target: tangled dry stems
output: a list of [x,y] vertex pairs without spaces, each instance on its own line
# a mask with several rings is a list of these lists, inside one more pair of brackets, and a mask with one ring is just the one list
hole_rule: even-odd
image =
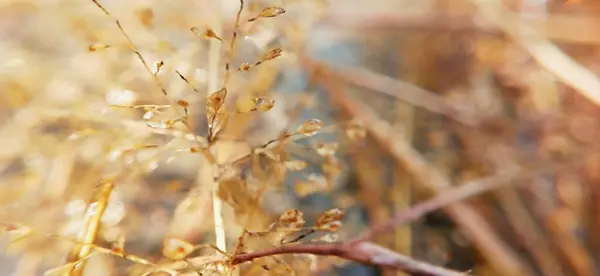
[[[98,245],[103,217],[110,205],[111,195],[116,186],[128,177],[107,178],[100,186],[87,208],[87,212],[77,238],[66,238],[60,235],[50,235],[70,242],[74,245],[65,264],[51,273],[82,274],[87,262],[95,252],[119,257],[150,268],[145,274],[161,271],[176,275],[186,270],[212,270],[228,273],[246,263],[273,257],[279,265],[278,255],[303,254],[340,257],[355,262],[403,271],[417,275],[459,275],[464,274],[413,259],[374,243],[372,239],[410,222],[417,220],[438,209],[444,209],[467,234],[496,271],[509,275],[533,275],[532,269],[510,248],[505,245],[494,227],[484,219],[477,209],[464,201],[469,198],[506,186],[517,180],[559,170],[574,164],[571,160],[565,164],[523,168],[519,167],[494,176],[456,186],[432,165],[401,136],[391,135],[393,129],[371,109],[359,101],[350,98],[336,78],[384,93],[434,113],[449,117],[464,126],[480,127],[487,118],[475,118],[430,91],[361,69],[333,68],[314,62],[300,53],[292,53],[315,75],[314,82],[325,89],[336,106],[340,107],[354,119],[346,124],[337,125],[352,139],[363,139],[366,132],[389,151],[401,168],[406,170],[425,188],[434,194],[432,198],[393,215],[386,223],[374,226],[356,237],[341,242],[307,241],[310,233],[322,232],[329,238],[340,229],[344,212],[336,208],[324,211],[314,226],[306,227],[302,212],[294,209],[284,213],[263,232],[248,232],[248,224],[259,208],[258,204],[267,189],[266,183],[274,180],[259,166],[253,172],[261,183],[256,191],[251,189],[245,176],[239,175],[236,169],[248,164],[257,164],[264,157],[290,171],[300,171],[307,167],[306,162],[289,158],[283,151],[283,146],[299,140],[312,137],[327,128],[320,119],[307,120],[292,132],[291,124],[276,137],[225,163],[218,163],[216,144],[227,139],[223,135],[232,117],[238,114],[268,112],[277,104],[273,98],[262,96],[252,97],[246,109],[230,112],[227,100],[231,100],[229,83],[235,74],[246,73],[261,69],[265,63],[281,58],[283,49],[277,48],[267,49],[257,61],[242,62],[235,70],[232,65],[244,4],[242,0],[236,15],[231,39],[227,39],[220,24],[201,31],[196,27],[189,28],[198,37],[210,40],[208,91],[205,101],[208,132],[206,137],[196,136],[190,120],[190,112],[197,108],[197,104],[182,99],[174,101],[159,75],[166,67],[164,60],[159,60],[152,69],[150,62],[136,46],[120,20],[116,18],[98,1],[91,0],[114,23],[143,67],[169,103],[116,106],[112,107],[144,111],[143,120],[118,120],[115,124],[187,140],[194,145],[177,151],[201,155],[207,160],[209,180],[212,192],[215,245],[196,245],[179,238],[165,238],[162,255],[172,262],[165,265],[146,258],[126,253],[124,236],[119,235],[110,248]],[[532,55],[545,68],[594,103],[598,102],[596,77],[531,30],[525,34],[516,33],[515,28],[522,24],[506,10],[492,10],[482,1],[474,1],[482,11]],[[230,205],[236,215],[247,210],[247,221],[230,254],[227,248],[227,234],[223,210],[224,204]],[[572,255],[567,258],[579,275],[592,275],[593,271],[576,240],[557,227],[564,237],[560,245]],[[301,185],[307,194],[330,189],[331,175],[314,175]],[[318,145],[309,149],[322,157],[331,173],[337,161],[335,156],[338,143]],[[264,249],[247,248],[247,237],[264,237],[268,232],[281,234],[277,245]],[[5,223],[5,227],[14,242],[35,235],[35,229],[19,223]],[[286,9],[272,6],[262,9],[245,20],[259,25],[262,20],[285,15]],[[143,143],[118,152],[119,157],[142,151],[160,148],[164,145]],[[223,84],[219,87],[219,74],[221,45],[230,42],[224,70]],[[182,70],[173,71],[195,94],[202,91]],[[88,47],[89,52],[100,52],[112,49],[112,45],[97,43]],[[166,109],[172,109],[176,117],[160,120],[154,119]],[[101,118],[80,113],[79,120],[103,122]],[[215,250],[215,255],[192,257],[199,251],[208,248]],[[45,110],[56,118],[71,117],[56,110]],[[198,179],[205,179],[205,172],[199,172]],[[294,111],[302,109],[304,105],[297,105]],[[545,256],[537,257],[543,265]],[[183,130],[175,130],[176,126],[183,126]]]

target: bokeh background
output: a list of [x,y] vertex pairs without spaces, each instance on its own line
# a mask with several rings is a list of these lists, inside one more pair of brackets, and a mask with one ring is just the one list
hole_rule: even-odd
[[[223,216],[230,250],[244,227],[261,232],[286,209],[301,209],[309,224],[326,209],[341,208],[347,212],[336,239],[345,240],[450,187],[519,168],[524,175],[507,180],[511,185],[469,200],[466,204],[491,228],[487,241],[470,231],[467,214],[435,212],[410,225],[377,237],[377,243],[420,260],[476,275],[510,275],[511,267],[499,268],[496,258],[513,260],[531,275],[598,275],[600,173],[599,107],[600,101],[600,4],[592,0],[304,0],[247,0],[232,66],[257,61],[264,52],[273,47],[283,48],[283,55],[245,72],[233,72],[229,85],[228,108],[236,109],[249,97],[271,97],[277,101],[272,111],[232,116],[217,145],[218,159],[225,163],[314,117],[323,121],[328,131],[285,145],[285,152],[294,160],[307,160],[308,169],[284,174],[267,159],[243,168],[263,175],[232,191],[236,198],[225,202]],[[0,0],[0,224],[21,223],[40,233],[14,244],[3,235],[0,275],[41,275],[48,269],[62,264],[75,243],[45,234],[75,237],[84,226],[85,213],[100,183],[110,178],[115,184],[96,243],[103,246],[125,236],[125,252],[161,261],[164,237],[176,237],[194,244],[214,243],[212,192],[215,188],[209,165],[200,153],[190,152],[195,136],[207,137],[205,102],[212,78],[223,79],[228,44],[222,44],[218,67],[211,66],[211,45],[217,42],[196,36],[189,28],[212,28],[225,40],[230,39],[239,2],[234,0],[126,1],[100,1],[123,28],[153,70],[161,60],[164,64],[157,75],[168,93],[166,98],[132,51],[112,19],[89,0]],[[245,265],[241,275],[290,275],[290,267],[298,275],[404,275],[324,257],[300,257],[269,263],[269,271],[260,263]],[[143,121],[143,110],[111,107],[145,104],[165,105],[180,100],[189,102],[189,130],[178,123],[171,128],[151,128]],[[88,260],[84,275],[143,275],[135,263],[99,253]],[[430,169],[447,180],[448,188],[433,184],[426,174],[416,174],[410,168],[415,156],[405,154],[408,144]],[[310,149],[321,143],[338,143],[334,166]],[[246,20],[266,7],[276,5],[286,8],[286,14],[250,23]],[[364,139],[347,139],[348,122],[361,121],[368,134]],[[311,176],[327,175],[326,185],[310,182]],[[159,117],[172,120],[178,116],[168,107]],[[261,199],[256,207],[249,208],[249,198],[258,193]],[[267,238],[257,238],[251,246],[270,246]],[[558,169],[539,171],[550,164],[560,164]],[[490,244],[501,244],[498,252]]]

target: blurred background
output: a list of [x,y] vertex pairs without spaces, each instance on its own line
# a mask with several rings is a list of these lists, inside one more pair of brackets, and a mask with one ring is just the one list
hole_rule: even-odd
[[[231,66],[226,105],[229,110],[243,109],[253,97],[269,97],[277,102],[269,112],[234,113],[212,148],[218,163],[228,165],[279,136],[282,131],[292,132],[305,121],[314,117],[325,124],[322,132],[227,167],[242,171],[243,181],[220,185],[227,249],[231,253],[244,229],[262,232],[286,210],[299,209],[310,226],[322,212],[335,207],[346,211],[340,231],[310,238],[345,240],[390,219],[392,215],[455,186],[515,170],[522,173],[505,180],[511,184],[463,203],[461,211],[437,211],[409,225],[376,237],[375,242],[413,258],[473,275],[514,275],[516,266],[523,275],[599,275],[600,225],[600,132],[600,3],[593,0],[246,0]],[[239,2],[235,0],[158,0],[101,1],[109,16],[90,0],[0,0],[0,223],[7,229],[1,239],[0,275],[43,275],[46,270],[66,264],[78,245],[73,241],[90,231],[90,212],[105,204],[93,243],[106,249],[112,246],[157,263],[165,262],[165,237],[173,237],[195,244],[215,244],[212,193],[217,187],[211,165],[197,148],[207,145],[206,96],[222,84]],[[251,262],[240,267],[240,275],[405,275],[400,272],[359,265],[328,257],[287,256]],[[108,254],[91,254],[81,275],[144,275],[145,265]],[[284,50],[281,56],[244,71],[235,71],[244,62],[253,64],[274,47]],[[273,246],[273,237],[259,235],[247,243],[248,251]],[[284,15],[247,21],[268,6],[285,7]],[[190,28],[214,31],[224,42],[193,33]],[[214,250],[201,250],[196,258],[216,256]],[[189,113],[186,123],[165,124],[165,120],[176,120]],[[98,191],[112,184],[110,198]],[[149,66],[146,70],[128,39]]]

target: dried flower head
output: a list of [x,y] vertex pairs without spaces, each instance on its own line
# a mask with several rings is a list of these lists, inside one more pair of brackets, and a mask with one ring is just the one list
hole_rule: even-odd
[[273,48],[266,52],[263,56],[262,61],[265,61],[274,59],[280,56],[282,56],[281,55],[283,51],[281,48]]
[[268,7],[260,11],[258,15],[248,20],[250,22],[255,21],[260,18],[268,18],[277,16],[282,14],[286,12],[287,11],[283,8],[279,7]]
[[321,230],[329,231],[330,232],[334,232],[338,230],[341,225],[341,221],[344,216],[344,211],[338,208],[334,208],[326,211],[321,214],[317,220],[316,227]]
[[188,115],[188,109],[190,105],[189,102],[188,102],[184,100],[178,100],[177,103],[177,105],[181,106],[184,110],[185,115],[186,119]]
[[296,130],[296,133],[305,135],[306,136],[313,136],[317,134],[319,130],[323,127],[323,123],[321,120],[317,119],[309,119],[301,124]]
[[172,120],[168,119],[170,120],[151,121],[146,121],[147,126],[158,129],[168,129],[172,127],[176,122],[179,122],[176,120]]
[[189,103],[187,101],[183,100],[179,100],[178,99],[177,104],[180,106],[186,109],[189,107]]
[[321,175],[315,174],[310,174],[306,180],[298,181],[294,186],[294,192],[300,197],[304,197],[313,194],[321,192],[326,191],[329,186],[329,183],[327,179]]
[[164,239],[163,244],[162,254],[166,257],[172,260],[182,260],[189,256],[190,253],[194,251],[195,246],[186,241],[176,238],[168,237]]
[[96,43],[89,46],[88,45],[88,50],[89,52],[93,52],[109,48],[111,46],[106,44],[100,43]]
[[216,33],[213,29],[209,28],[206,28],[203,34],[205,38],[212,39],[216,39],[220,41],[222,41],[222,40]]
[[257,111],[265,112],[271,110],[275,105],[275,100],[274,100],[271,98],[258,97],[253,99],[254,105],[254,110],[259,110]]
[[298,229],[302,227],[303,226],[305,222],[303,218],[303,214],[301,211],[294,209],[285,212],[279,217],[278,222],[279,226],[284,228],[293,229]]
[[316,148],[317,153],[322,156],[334,156],[338,148],[338,144],[336,143],[325,143],[327,144],[320,143],[322,144],[318,144]]
[[238,69],[240,71],[249,71],[250,67],[251,67],[249,63],[242,63]]
[[164,62],[161,60],[155,63],[155,69],[156,67],[154,74],[155,76],[159,74],[157,73],[160,73],[161,68],[164,66]]
[[210,122],[223,105],[227,94],[227,88],[223,88],[218,91],[214,92],[209,96],[206,104],[207,112],[207,116]]
[[229,117],[228,113],[221,110],[227,95],[227,88],[223,88],[218,91],[212,93],[208,98],[206,105],[206,113],[209,129],[209,141],[212,141],[216,136],[225,126],[228,121]]

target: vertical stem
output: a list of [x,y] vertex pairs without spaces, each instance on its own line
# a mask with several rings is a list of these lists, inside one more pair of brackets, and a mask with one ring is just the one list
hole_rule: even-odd
[[[114,187],[114,183],[108,181],[102,185],[96,193],[94,201],[89,204],[84,219],[84,225],[79,234],[78,237],[82,242],[82,244],[78,244],[71,253],[71,257],[69,261],[74,261],[85,260],[92,252],[92,245],[95,241],[101,226],[101,219],[109,203],[109,199]],[[73,271],[68,274],[72,276],[82,275],[86,261],[82,261],[80,265],[76,266]]]
[[215,191],[213,191],[213,213],[215,230],[216,242],[217,247],[222,250],[226,252],[226,238],[224,225],[224,221],[222,211],[223,207],[223,203],[217,195],[218,183],[215,183]]
[[[221,41],[213,39],[210,41],[208,63],[208,85],[207,98],[212,93],[220,89],[218,80],[220,68]],[[226,251],[226,238],[222,211],[223,207],[223,203],[217,195],[218,187],[218,183],[212,183],[214,188],[212,196],[214,225],[215,229],[216,244],[219,249]],[[214,1],[215,17],[212,27],[217,34],[221,34],[223,29],[222,24],[222,8],[221,1]],[[213,166],[215,164],[210,164],[209,166]],[[211,176],[212,174],[212,167],[211,169]]]

